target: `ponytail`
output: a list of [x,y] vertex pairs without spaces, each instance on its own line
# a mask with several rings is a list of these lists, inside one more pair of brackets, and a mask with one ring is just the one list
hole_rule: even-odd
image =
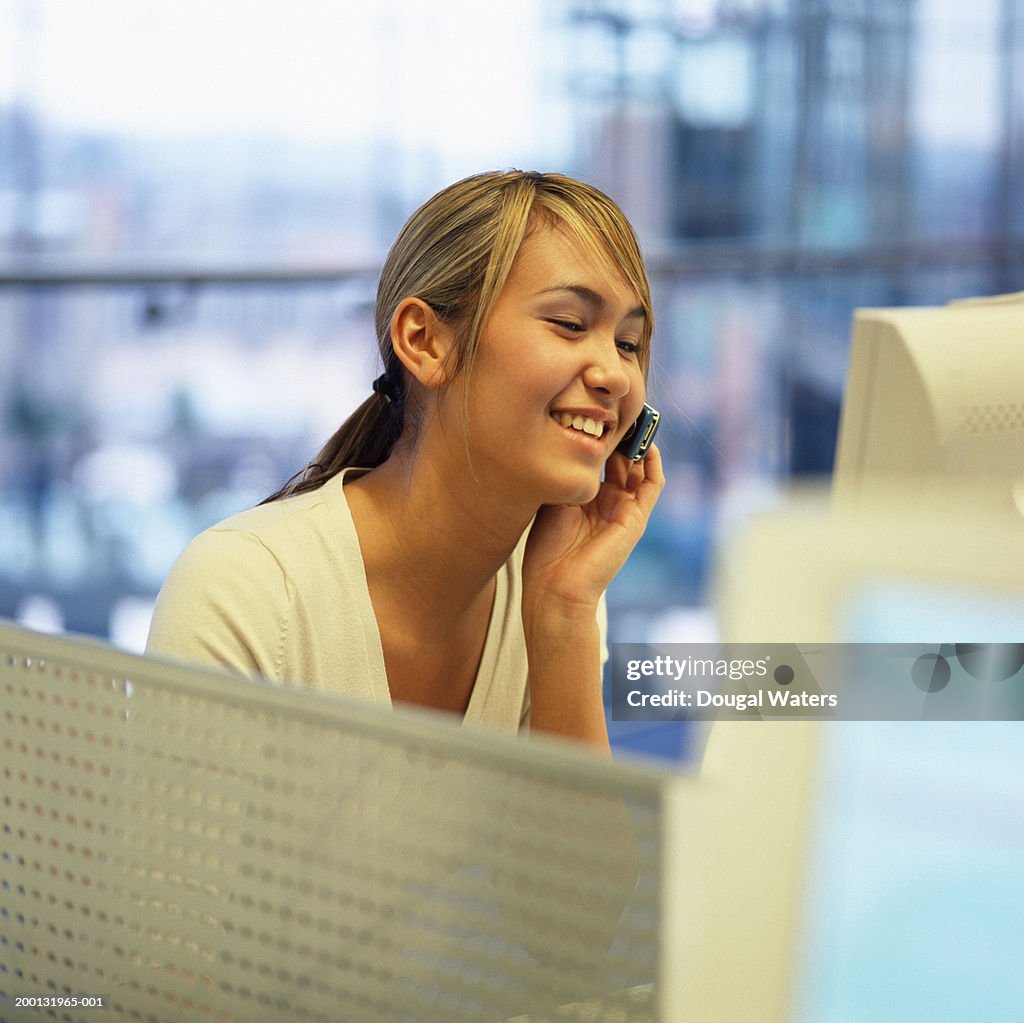
[[343,469],[349,467],[374,468],[387,460],[402,431],[404,415],[404,404],[383,393],[375,386],[377,392],[363,402],[342,424],[323,446],[316,459],[289,480],[277,491],[265,499],[262,504],[317,489]]

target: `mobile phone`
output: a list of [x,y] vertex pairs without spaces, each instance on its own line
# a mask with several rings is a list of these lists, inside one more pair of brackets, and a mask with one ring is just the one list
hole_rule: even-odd
[[615,449],[634,462],[638,461],[645,456],[656,434],[660,420],[660,413],[652,406],[645,402],[640,415]]

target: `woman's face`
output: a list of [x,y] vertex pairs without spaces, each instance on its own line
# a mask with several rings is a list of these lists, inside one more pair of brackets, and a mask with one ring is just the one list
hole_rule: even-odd
[[[482,331],[477,355],[469,383],[469,434],[473,473],[488,487],[507,488],[510,499],[521,498],[534,505],[587,503],[597,494],[605,462],[641,410],[646,390],[638,352],[646,319],[638,297],[623,278],[614,276],[562,227],[538,226],[525,238],[506,283]],[[461,387],[450,390],[461,398]]]

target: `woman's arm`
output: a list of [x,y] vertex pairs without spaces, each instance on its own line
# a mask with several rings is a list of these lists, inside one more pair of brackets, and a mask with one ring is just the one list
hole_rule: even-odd
[[609,749],[602,697],[600,638],[596,615],[600,598],[641,537],[665,481],[658,447],[653,446],[643,460],[633,464],[617,453],[608,462],[604,480],[595,499],[585,506],[542,507],[529,536],[523,566],[523,615],[531,689],[531,729],[577,738],[603,751]]
[[595,608],[565,606],[556,601],[538,603],[530,622],[525,621],[531,698],[530,729],[580,739],[598,749],[609,750],[603,704],[599,631]]

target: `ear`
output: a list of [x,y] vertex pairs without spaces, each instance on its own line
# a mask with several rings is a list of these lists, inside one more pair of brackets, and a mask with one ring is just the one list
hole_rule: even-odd
[[435,388],[445,383],[450,374],[448,357],[454,343],[453,332],[422,299],[411,297],[403,300],[396,309],[391,322],[391,340],[395,353],[409,374],[426,388]]

